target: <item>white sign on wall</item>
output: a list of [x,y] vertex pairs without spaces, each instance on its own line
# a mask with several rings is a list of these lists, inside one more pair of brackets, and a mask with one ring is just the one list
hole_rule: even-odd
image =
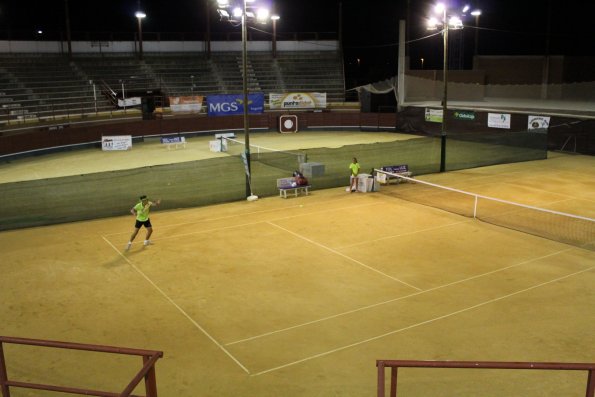
[[115,151],[130,150],[132,146],[132,137],[129,135],[119,136],[102,136],[102,151]]
[[323,108],[327,108],[327,102],[326,93],[312,92],[307,93],[305,92],[295,92],[291,93],[282,94],[278,93],[269,93],[269,103],[270,109],[300,109]]
[[550,121],[550,117],[548,116],[529,116],[528,119],[528,130],[537,130],[548,129],[549,127]]
[[425,108],[425,121],[430,122],[442,123],[443,119],[443,109],[437,109]]
[[488,127],[510,129],[511,127],[511,114],[488,113]]
[[141,104],[141,98],[139,97],[131,97],[129,98],[125,98],[124,100],[120,99],[118,99],[118,106],[122,108],[124,107],[128,107],[137,106]]

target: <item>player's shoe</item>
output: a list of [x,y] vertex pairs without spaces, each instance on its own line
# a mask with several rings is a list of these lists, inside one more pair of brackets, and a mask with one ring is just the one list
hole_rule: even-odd
[[144,242],[144,246],[153,245],[153,243],[149,240],[145,240]]
[[125,251],[127,251],[131,248],[132,242],[128,242],[126,246]]

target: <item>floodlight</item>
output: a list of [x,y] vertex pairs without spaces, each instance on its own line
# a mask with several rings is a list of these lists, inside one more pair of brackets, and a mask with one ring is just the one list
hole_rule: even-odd
[[257,19],[260,21],[266,21],[269,17],[269,10],[265,8],[259,8],[257,11]]
[[464,13],[466,13],[470,8],[470,6],[469,5],[465,5],[462,11]]
[[427,29],[430,30],[436,30],[438,26],[439,22],[436,17],[430,17],[427,22]]
[[440,13],[444,12],[445,8],[446,8],[444,4],[443,3],[439,3],[435,6],[435,11],[438,13]]
[[278,15],[275,14],[271,15],[270,19],[274,21],[281,19],[280,18],[280,16]]
[[481,10],[475,10],[471,12],[471,15],[476,16],[480,16],[481,14]]
[[243,12],[241,8],[239,7],[235,7],[233,11],[233,16],[236,17],[241,17],[243,14]]
[[137,11],[135,14],[135,18],[136,17],[140,19],[147,17],[145,13],[141,11]]
[[217,0],[218,6],[221,7],[225,7],[229,6],[229,1],[227,0]]
[[218,9],[218,13],[224,18],[230,19],[230,15],[227,10],[222,9]]
[[460,29],[464,26],[463,25],[461,18],[457,16],[451,16],[448,22],[450,27],[454,29]]
[[253,18],[251,19],[255,18],[255,16],[254,12],[250,11],[246,11],[246,17],[249,18]]

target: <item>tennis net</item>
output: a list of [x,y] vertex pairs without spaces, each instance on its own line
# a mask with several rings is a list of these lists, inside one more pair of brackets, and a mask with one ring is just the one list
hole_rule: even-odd
[[[300,164],[307,162],[307,157],[305,153],[301,152],[295,152],[272,149],[261,146],[250,144],[250,157],[251,161],[257,161],[270,166],[291,172],[300,169]],[[226,143],[227,153],[234,155],[241,155],[245,150],[245,143],[236,139],[224,137]]]
[[477,194],[375,169],[375,174],[383,174],[398,181],[414,183],[400,184],[390,189],[382,189],[391,196],[440,209],[503,227],[591,250],[595,250],[595,219],[532,206]]

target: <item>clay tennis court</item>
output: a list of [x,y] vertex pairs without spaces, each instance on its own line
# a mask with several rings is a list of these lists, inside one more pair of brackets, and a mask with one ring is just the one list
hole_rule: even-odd
[[[594,362],[595,251],[527,234],[394,197],[393,192],[408,185],[382,186],[379,192],[348,194],[344,188],[313,190],[311,195],[285,200],[275,197],[179,210],[153,210],[154,246],[142,247],[143,230],[129,252],[123,252],[134,222],[128,211],[134,202],[122,203],[122,217],[0,232],[1,267],[0,288],[0,335],[163,350],[165,357],[156,364],[159,396],[374,396],[378,359]],[[548,159],[422,176],[418,178],[479,194],[587,217],[595,218],[595,161],[592,157],[551,153]],[[585,375],[580,373],[443,370],[401,370],[399,396],[501,395],[514,396],[567,396],[584,394]],[[119,391],[137,370],[135,359],[10,345],[4,347],[11,379]],[[59,159],[86,155],[85,167],[91,166],[93,155],[105,163],[105,154],[97,151],[44,156],[41,161],[55,160],[61,170],[70,164]],[[2,175],[32,172],[38,158],[2,165]],[[147,144],[143,159],[173,155],[158,144]],[[13,389],[10,396],[56,395]],[[192,152],[193,140],[187,149],[174,153],[180,158]],[[275,145],[263,135],[260,144]],[[48,171],[47,164],[33,172]]]

